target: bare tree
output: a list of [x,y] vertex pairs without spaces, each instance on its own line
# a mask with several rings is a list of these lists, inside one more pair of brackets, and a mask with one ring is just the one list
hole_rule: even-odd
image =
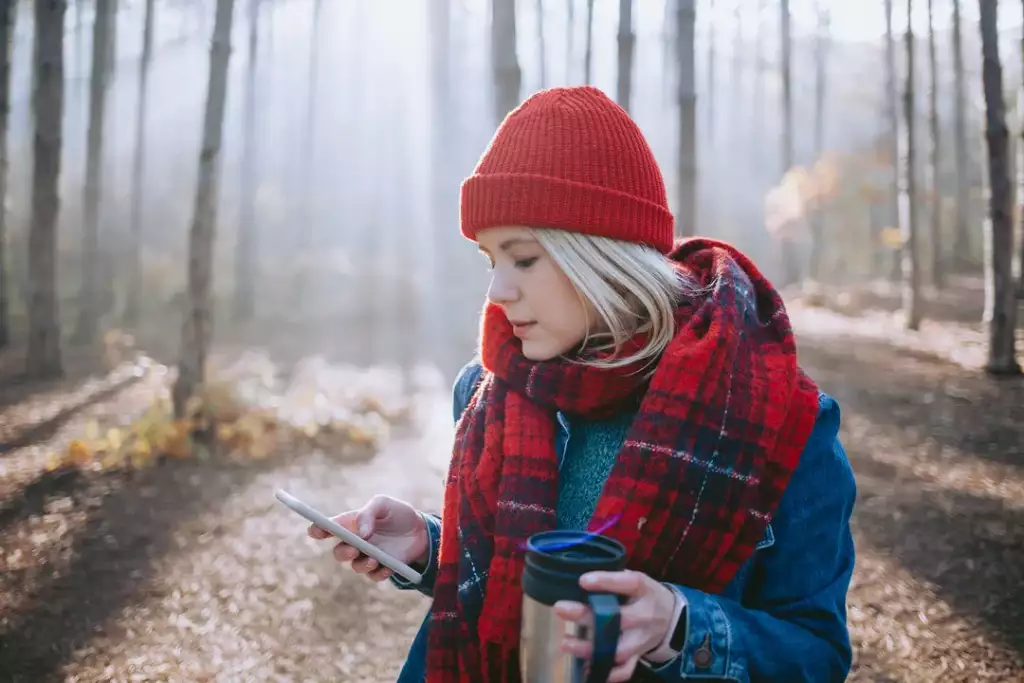
[[535,7],[535,26],[538,44],[538,54],[539,72],[540,88],[547,88],[547,79],[545,42],[544,29],[544,4],[543,0],[536,0]]
[[9,295],[7,284],[7,204],[9,169],[8,133],[11,98],[11,67],[13,40],[17,8],[16,0],[0,0],[0,349],[6,348],[10,344]]
[[915,60],[912,0],[906,0],[908,20],[905,33],[906,69],[903,102],[904,124],[901,139],[900,193],[899,198],[900,208],[902,287],[902,303],[905,327],[912,330],[919,329],[921,320],[920,303],[919,239],[919,209],[917,201],[915,119],[915,96],[914,92]]
[[679,66],[677,93],[679,124],[678,181],[678,203],[676,209],[676,233],[687,237],[696,235],[697,207],[697,166],[695,42],[696,0],[676,0],[676,32],[677,62]]
[[1015,336],[1017,304],[1012,279],[1013,227],[1010,199],[1010,183],[1007,146],[1009,135],[1006,123],[1001,61],[999,56],[997,6],[997,0],[979,0],[982,49],[982,76],[986,107],[986,137],[988,152],[989,182],[989,219],[985,225],[986,259],[986,295],[985,318],[988,328],[988,354],[986,372],[996,375],[1019,374],[1022,370],[1016,359]]
[[617,91],[617,100],[620,106],[629,112],[631,99],[633,63],[635,44],[635,34],[633,28],[633,5],[632,0],[619,0],[618,58]]
[[764,52],[764,30],[763,19],[769,0],[758,0],[755,30],[754,83],[752,90],[753,100],[751,111],[752,130],[751,135],[755,149],[755,161],[762,169],[766,163],[765,154],[765,124],[763,114],[765,103],[765,76],[766,68]]
[[952,31],[954,78],[954,129],[956,184],[956,196],[954,220],[954,243],[953,254],[966,254],[969,247],[968,207],[969,203],[968,143],[966,125],[966,106],[965,83],[962,42],[961,13],[961,0],[952,0],[953,11],[952,18]]
[[[715,28],[715,0],[708,0],[707,14],[708,42],[706,93],[707,111],[706,117],[707,125],[706,136],[711,145],[714,146],[716,129],[715,122],[715,112],[716,70],[717,64]],[[789,0],[783,0],[784,4]]]
[[938,83],[939,79],[936,54],[936,41],[933,11],[934,0],[927,0],[928,18],[928,46],[930,79],[929,88],[929,110],[930,156],[928,187],[930,199],[930,231],[932,284],[937,288],[944,287],[944,276],[942,242],[942,219],[940,183],[941,155],[939,118],[938,111]]
[[103,176],[103,142],[105,127],[107,95],[110,71],[111,30],[113,22],[113,0],[96,0],[94,15],[88,130],[83,205],[82,246],[82,279],[78,320],[75,332],[75,340],[84,344],[94,341],[99,314],[100,261],[99,246],[99,216]]
[[[780,5],[781,14],[780,21],[780,30],[782,97],[781,103],[783,126],[781,142],[781,153],[782,167],[780,176],[792,169],[794,162],[793,100],[792,91],[792,46],[790,0],[781,0]],[[792,239],[783,235],[780,239],[782,262],[782,274],[783,284],[793,284],[800,280],[800,270]]]
[[61,340],[58,310],[56,259],[57,255],[57,227],[60,208],[59,184],[61,165],[64,78],[64,18],[67,0],[35,0],[34,93],[33,100],[34,124],[31,220],[29,238],[29,330],[26,374],[35,378],[52,378],[62,375]]
[[[827,53],[830,40],[830,14],[828,9],[818,0],[818,25],[815,49],[815,102],[814,141],[817,158],[823,160],[825,149],[825,138],[827,79]],[[824,205],[819,201],[811,220],[811,236],[810,275],[815,281],[820,281],[824,246],[825,218]]]
[[256,135],[257,101],[257,66],[260,0],[249,0],[249,27],[244,110],[242,163],[241,168],[241,199],[235,259],[235,272],[233,298],[233,318],[239,322],[250,321],[255,312],[255,290],[257,239],[257,222],[255,208],[255,197],[257,180]]
[[[896,42],[893,25],[893,0],[885,0],[886,32],[885,68],[886,72],[885,89],[886,116],[888,127],[888,131],[891,190],[889,196],[889,227],[899,227],[900,220],[899,199],[900,194],[899,161],[900,130],[896,62]],[[894,252],[890,264],[889,273],[892,280],[899,280],[901,269],[900,252]],[[882,247],[879,239],[878,247]]]
[[138,321],[141,306],[142,276],[141,253],[143,228],[142,211],[145,188],[144,178],[145,174],[146,130],[148,95],[148,79],[152,60],[155,4],[155,0],[146,0],[143,28],[143,41],[141,61],[139,71],[138,95],[136,113],[136,132],[132,171],[132,181],[133,185],[131,211],[131,252],[129,265],[130,271],[125,313],[127,321],[133,324]]
[[505,116],[520,104],[521,70],[518,61],[516,49],[516,22],[515,3],[504,0],[492,0],[491,47],[491,54],[495,93],[495,115],[497,124],[504,120]]
[[[592,66],[593,52],[593,30],[594,4],[595,0],[587,0],[587,8],[585,32],[584,78],[585,84],[592,84],[593,80]],[[496,3],[501,0],[495,0]]]
[[566,17],[566,83],[572,83],[573,64],[575,53],[574,44],[575,32],[575,0],[567,0],[566,5],[567,12]]
[[[307,89],[306,118],[303,128],[303,148],[302,152],[303,174],[301,190],[304,194],[302,205],[298,243],[300,258],[307,258],[314,248],[319,217],[316,205],[315,181],[316,165],[316,133],[317,88],[320,42],[320,31],[323,5],[321,0],[314,0],[312,19],[310,30],[310,48],[307,76]],[[303,268],[298,271],[294,289],[294,310],[302,311],[308,298],[308,272]]]
[[211,290],[212,286],[212,261],[215,236],[223,121],[227,94],[227,74],[231,48],[230,42],[234,5],[234,0],[217,0],[213,38],[211,43],[210,60],[202,146],[200,154],[194,214],[189,239],[188,288],[188,308],[182,328],[181,357],[178,368],[178,376],[172,391],[175,415],[183,416],[188,402],[205,380],[205,365],[212,334]]

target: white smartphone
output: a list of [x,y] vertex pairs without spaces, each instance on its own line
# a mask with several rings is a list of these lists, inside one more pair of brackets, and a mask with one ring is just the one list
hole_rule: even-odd
[[279,488],[275,494],[276,498],[285,505],[317,526],[354,547],[364,554],[375,559],[382,565],[416,585],[420,584],[422,580],[422,575],[403,562],[393,557],[337,523],[315,509],[283,490]]

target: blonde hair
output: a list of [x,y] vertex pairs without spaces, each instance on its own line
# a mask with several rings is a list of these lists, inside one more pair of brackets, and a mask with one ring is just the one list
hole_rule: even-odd
[[[600,359],[582,355],[573,361],[588,365],[609,368],[620,367],[642,362],[644,368],[653,368],[675,334],[675,313],[682,299],[698,294],[699,288],[695,279],[674,267],[666,256],[646,245],[562,230],[535,228],[533,234],[573,285],[584,303],[592,306],[603,325],[589,324],[587,336],[580,345],[584,352],[610,353],[608,358]],[[648,333],[649,341],[644,347],[628,355],[622,355],[622,346],[638,333]]]

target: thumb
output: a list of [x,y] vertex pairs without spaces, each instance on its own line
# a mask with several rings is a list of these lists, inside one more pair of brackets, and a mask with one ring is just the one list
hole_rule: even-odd
[[373,496],[359,512],[356,519],[357,523],[357,528],[359,535],[365,539],[372,535],[375,531],[377,525],[377,521],[386,517],[389,511],[389,499],[383,496]]

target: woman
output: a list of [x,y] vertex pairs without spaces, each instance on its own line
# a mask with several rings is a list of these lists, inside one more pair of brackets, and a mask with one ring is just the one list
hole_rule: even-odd
[[[453,388],[456,435],[441,517],[421,513],[402,502],[381,496],[336,518],[378,546],[425,571],[420,591],[434,599],[399,678],[400,683],[516,680],[523,540],[550,528],[597,529],[623,543],[629,554],[627,571],[589,574],[580,579],[585,589],[625,595],[617,663],[609,680],[843,681],[852,662],[844,605],[855,557],[849,523],[855,496],[854,477],[837,437],[840,408],[797,365],[795,344],[781,298],[747,258],[726,244],[700,238],[673,244],[673,221],[658,165],[637,126],[622,109],[593,87],[547,89],[533,96],[506,118],[461,193],[461,232],[477,244],[493,270],[481,327],[479,359],[463,368]],[[334,556],[374,580],[410,585],[343,543]],[[588,617],[582,604],[557,604],[561,617],[582,622]],[[586,657],[587,643],[567,637],[564,649]],[[326,533],[311,527],[310,536],[326,540]]]

